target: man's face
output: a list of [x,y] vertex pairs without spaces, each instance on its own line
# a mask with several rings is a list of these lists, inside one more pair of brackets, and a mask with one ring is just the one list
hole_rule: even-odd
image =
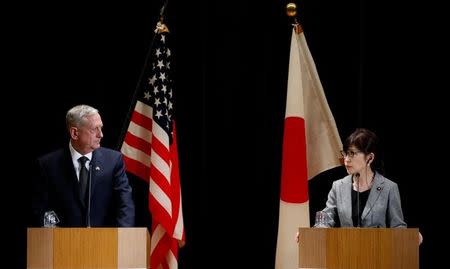
[[99,114],[97,114],[86,117],[84,122],[80,128],[76,128],[75,137],[72,137],[77,147],[73,146],[82,154],[85,154],[91,152],[100,147],[100,142],[103,136],[102,130],[103,124],[101,118]]

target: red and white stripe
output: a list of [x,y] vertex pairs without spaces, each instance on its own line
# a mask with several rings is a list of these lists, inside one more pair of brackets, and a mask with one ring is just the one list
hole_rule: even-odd
[[177,259],[178,255],[178,240],[184,241],[184,231],[182,210],[181,203],[181,193],[179,173],[178,156],[175,124],[173,121],[173,137],[171,146],[169,134],[154,121],[152,119],[152,107],[138,101],[133,112],[128,130],[121,150],[123,154],[128,172],[132,173],[145,180],[149,183],[149,207],[152,217],[152,228],[150,264],[152,268],[167,268],[174,269],[178,267]]

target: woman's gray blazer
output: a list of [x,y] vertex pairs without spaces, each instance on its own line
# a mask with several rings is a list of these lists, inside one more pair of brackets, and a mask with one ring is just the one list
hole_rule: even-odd
[[[361,227],[405,227],[407,226],[403,219],[400,196],[397,184],[378,173],[376,173],[373,184],[371,188],[369,196],[361,217]],[[324,210],[328,215],[327,226],[331,227],[335,226],[338,217],[342,227],[353,227],[352,214],[352,201],[351,197],[352,185],[352,176],[349,175],[339,180],[334,181],[331,189],[328,195],[328,199]]]

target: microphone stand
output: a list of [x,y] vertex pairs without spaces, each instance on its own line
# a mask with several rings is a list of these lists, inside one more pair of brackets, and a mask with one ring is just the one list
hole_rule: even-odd
[[356,186],[357,196],[357,227],[359,228],[361,226],[360,219],[360,196],[359,189],[360,191],[359,184],[359,178],[360,176],[358,172],[356,175],[355,173],[355,180],[357,187]]
[[91,199],[92,175],[92,162],[89,162],[88,182],[88,187],[89,185],[88,191],[88,195],[87,212],[87,217],[86,215],[87,221],[87,228],[90,228],[91,226],[90,219],[91,203]]

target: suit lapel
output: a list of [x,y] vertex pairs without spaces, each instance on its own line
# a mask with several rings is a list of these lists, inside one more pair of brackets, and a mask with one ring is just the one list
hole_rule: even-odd
[[352,218],[351,211],[352,213],[352,204],[351,195],[352,187],[352,183],[351,174],[347,179],[343,181],[343,183],[340,187],[341,189],[339,193],[343,194],[342,195],[342,206],[345,217],[345,219],[351,220]]
[[374,179],[374,183],[370,191],[370,193],[364,209],[362,215],[362,221],[367,217],[376,203],[381,194],[382,190],[383,190],[384,182],[383,178],[377,173]]
[[94,192],[98,177],[98,176],[101,171],[101,167],[103,167],[102,163],[103,157],[102,159],[102,154],[100,151],[96,150],[95,150],[92,155],[92,162],[90,168],[93,171],[90,171],[91,177],[91,194]]
[[71,156],[69,148],[67,147],[64,152],[64,164],[66,167],[66,169],[64,169],[67,173],[65,178],[71,182],[68,183],[74,187],[72,189],[74,197],[76,197],[81,206],[84,207],[84,202],[81,198],[80,193],[80,186],[75,169],[75,168],[72,161],[72,156]]

